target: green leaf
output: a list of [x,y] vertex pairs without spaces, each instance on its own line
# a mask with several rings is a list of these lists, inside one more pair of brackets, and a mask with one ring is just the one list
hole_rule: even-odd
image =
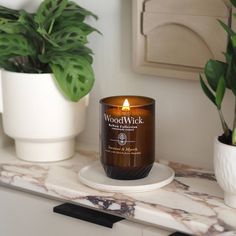
[[20,15],[18,21],[18,22],[24,26],[29,32],[29,33],[34,35],[37,34],[38,36],[37,31],[37,25],[34,21],[34,15],[29,13],[24,10],[22,10],[20,11]]
[[218,20],[218,21],[224,29],[230,36],[234,36],[235,34],[235,33],[230,27],[220,20]]
[[210,59],[207,63],[204,70],[207,80],[210,86],[213,91],[216,91],[219,79],[220,79],[220,77],[226,73],[227,65],[223,62]]
[[45,40],[49,43],[54,47],[59,48],[59,45],[52,40],[51,37],[44,28],[39,28],[37,31],[44,39]]
[[72,46],[76,48],[76,45],[83,45],[87,43],[88,43],[86,34],[78,27],[74,26],[69,26],[67,27],[66,27],[57,32],[53,33],[50,38],[51,38],[51,40],[61,47],[66,47],[70,48]]
[[38,53],[40,52],[43,41],[43,39],[42,37],[37,31],[38,26],[37,25],[34,21],[34,15],[27,12],[23,10],[20,11],[19,23],[24,27],[26,31],[24,34],[27,38],[32,44],[35,48]]
[[236,7],[236,0],[230,0],[231,4],[235,7]]
[[74,2],[70,1],[67,5],[61,16],[64,17],[72,17],[76,16],[80,18],[80,21],[82,21],[84,20],[86,16],[91,16],[97,20],[98,18],[97,16],[90,11],[87,10],[79,6]]
[[76,49],[71,48],[73,49],[70,50],[64,51],[57,50],[59,49],[53,50],[48,50],[47,53],[38,55],[39,60],[43,63],[48,63],[58,57],[64,56],[65,57],[74,57],[78,56],[82,57],[87,60],[91,65],[93,61],[93,60],[92,56],[89,54],[93,54],[92,53],[91,49],[88,48],[84,46]]
[[233,48],[236,48],[236,35],[232,35],[234,36],[231,36],[231,40]]
[[25,32],[25,28],[18,22],[17,21],[3,18],[0,18],[0,31],[3,31],[5,33],[12,34],[16,34]]
[[234,95],[236,96],[236,65],[234,64],[232,64],[232,72],[233,70],[231,77],[231,89]]
[[67,57],[61,56],[53,59],[50,65],[53,72],[58,85],[65,96],[70,100],[76,102],[87,94],[91,90],[94,83],[94,74],[91,66],[89,62],[84,58],[79,56],[75,57]]
[[15,62],[13,62],[8,59],[8,57],[4,58],[5,57],[1,57],[0,62],[0,68],[4,68],[5,70],[12,71],[18,71],[18,69],[16,65],[13,63]]
[[100,34],[101,35],[103,34],[95,28],[90,26],[91,25],[89,25],[85,23],[78,23],[77,26],[78,27],[86,34],[84,35],[88,35],[92,33],[92,32],[96,32]]
[[74,2],[66,0],[43,0],[36,13],[31,14],[23,10],[17,11],[2,7],[0,7],[0,66],[6,69],[13,71],[29,73],[44,73],[53,72],[57,83],[66,97],[72,101],[77,101],[91,90],[94,82],[94,74],[91,65],[93,60],[92,56],[93,52],[90,48],[86,47],[88,35],[95,31],[99,33],[99,31],[84,22],[86,16],[91,16],[96,19],[98,17],[91,12],[79,6]]
[[225,77],[226,79],[226,84],[227,88],[231,89],[232,91],[235,95],[236,97],[236,79],[235,81],[236,75],[236,67],[234,63],[235,63],[235,55],[230,53],[225,53],[226,60],[227,64],[227,69]]
[[0,17],[8,19],[17,20],[19,16],[19,12],[17,10],[13,10],[2,6],[0,6]]
[[70,26],[71,27],[75,27],[79,28],[83,31],[84,35],[88,35],[92,33],[92,32],[96,32],[102,35],[102,33],[93,27],[87,24],[82,22],[78,22],[78,20],[76,19],[64,19],[64,20],[56,22],[54,27],[53,30],[55,32],[59,31],[65,28]]
[[226,52],[228,52],[226,53],[232,55],[234,53],[234,49],[231,41],[231,40],[228,41],[227,50]]
[[227,88],[231,89],[231,83],[232,73],[232,69],[233,55],[226,53],[225,52],[226,61],[228,65],[227,68],[226,72],[226,76]]
[[219,80],[217,87],[215,101],[216,104],[218,109],[220,110],[221,109],[221,105],[224,97],[226,87],[226,83],[224,78],[222,75],[221,78]]
[[39,24],[40,28],[44,28],[48,33],[48,31],[51,25],[62,13],[65,8],[66,8],[68,1],[69,0],[44,0],[39,7],[36,13],[35,18],[35,22],[37,22]]
[[35,50],[25,37],[19,34],[5,34],[1,33],[0,36],[0,57],[11,56],[9,57],[16,56],[20,56],[35,55]]
[[211,100],[214,105],[216,105],[215,98],[215,97],[208,87],[207,86],[204,81],[201,75],[200,76],[200,83],[203,90],[206,96]]
[[[227,68],[227,77],[226,77],[227,79],[228,80],[228,77],[229,73],[228,72],[230,71],[231,74],[231,71],[229,67],[231,67],[232,62],[234,57],[236,56],[234,56],[235,52],[235,49],[233,47],[231,39],[230,41],[229,39],[226,51],[226,53],[223,52],[223,53],[225,56]],[[227,83],[229,82],[227,81]],[[227,85],[228,87],[228,83]]]

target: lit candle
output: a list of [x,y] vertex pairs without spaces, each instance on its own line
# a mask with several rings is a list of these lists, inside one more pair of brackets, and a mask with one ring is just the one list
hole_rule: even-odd
[[100,146],[100,156],[102,164],[107,175],[108,176],[115,179],[138,179],[146,177],[151,170],[155,157],[155,101],[150,98],[138,96],[118,96],[114,97],[110,97],[100,100],[101,108]]
[[125,100],[122,107],[122,111],[130,111],[130,105],[128,99],[125,99]]

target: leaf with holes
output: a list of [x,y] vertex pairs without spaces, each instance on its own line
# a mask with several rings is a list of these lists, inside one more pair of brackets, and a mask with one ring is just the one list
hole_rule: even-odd
[[20,56],[35,55],[35,50],[25,37],[19,34],[7,34],[1,33],[0,36],[0,56],[3,57],[7,56],[11,57],[15,55],[16,56]]
[[65,9],[61,15],[63,17],[72,17],[70,16],[74,17],[75,16],[79,17],[80,21],[82,21],[84,20],[86,16],[91,16],[97,20],[98,18],[97,16],[90,11],[87,10],[79,6],[75,3],[71,1],[69,1]]
[[31,14],[23,10],[20,11],[19,23],[24,27],[26,31],[27,37],[34,46],[37,51],[39,52],[41,48],[40,46],[41,46],[43,40],[41,35],[37,32],[37,25],[34,21],[34,17],[33,14]]
[[34,21],[34,15],[29,13],[24,10],[22,10],[20,11],[20,15],[18,21],[18,22],[24,26],[29,32],[30,34],[37,35],[39,37],[38,33],[37,32],[37,25]]
[[51,25],[62,13],[64,9],[65,9],[68,2],[67,0],[44,0],[39,7],[35,16],[35,22],[37,22],[39,24],[40,28],[44,28],[47,32],[48,31]]
[[67,50],[71,48],[71,47],[75,48],[77,47],[81,47],[88,42],[86,34],[78,27],[74,26],[68,26],[60,31],[53,33],[50,37],[51,40],[59,46],[58,50]]
[[93,31],[100,32],[88,24],[84,22],[87,15],[97,19],[96,15],[73,2],[69,0],[42,0],[40,5],[35,13],[30,13],[24,10],[13,10],[0,6],[0,66],[8,70],[27,73],[54,73],[57,83],[67,98],[73,101],[77,101],[88,93],[92,88],[94,81],[94,75],[91,65],[93,61],[92,52],[90,48],[86,47],[88,42],[87,38]]
[[23,25],[18,22],[17,21],[3,18],[0,18],[0,31],[3,31],[4,33],[13,34],[24,33],[26,29],[25,29]]
[[78,47],[80,48],[74,49],[72,47],[71,51],[69,50],[65,51],[61,51],[57,49],[58,50],[48,50],[47,53],[43,54],[39,54],[38,56],[39,60],[43,63],[48,63],[54,59],[61,56],[66,57],[74,57],[78,56],[82,57],[87,60],[91,65],[93,61],[91,54],[93,54],[92,50],[84,46]]
[[91,90],[94,83],[94,74],[92,68],[90,64],[87,60],[82,57],[76,56],[78,57],[66,57],[62,56],[56,58],[52,60],[52,63],[50,63],[51,68],[54,74],[57,83],[65,96],[70,100],[76,102],[87,94]]
[[89,25],[83,22],[80,23],[79,24],[77,19],[73,19],[65,20],[63,19],[62,21],[58,21],[55,25],[53,29],[54,32],[59,31],[64,28],[67,27],[71,26],[76,27],[81,29],[85,35],[88,35],[94,32],[96,32],[102,35],[102,33],[93,27],[92,27]]
[[80,23],[78,24],[77,24],[80,29],[87,35],[92,34],[90,33],[96,32],[100,34],[101,36],[102,34],[102,33],[93,27],[92,27],[89,25],[85,23]]

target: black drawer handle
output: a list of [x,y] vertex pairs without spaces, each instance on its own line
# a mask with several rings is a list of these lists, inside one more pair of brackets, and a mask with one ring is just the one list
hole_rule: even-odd
[[176,232],[169,235],[170,236],[189,236],[189,234],[187,234],[179,232]]
[[124,219],[124,218],[112,215],[94,210],[80,206],[69,203],[64,203],[64,204],[57,206],[53,208],[53,212],[65,215],[71,217],[86,221],[92,223],[106,227],[111,228],[112,228],[114,223],[118,222]]

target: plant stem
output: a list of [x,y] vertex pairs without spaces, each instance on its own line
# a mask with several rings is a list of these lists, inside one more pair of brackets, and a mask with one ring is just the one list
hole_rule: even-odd
[[222,112],[221,109],[218,109],[218,111],[220,118],[222,126],[224,133],[225,136],[228,137],[230,136],[230,130],[225,120]]
[[232,145],[236,146],[236,100],[235,98],[235,102],[234,117],[233,127],[232,136]]
[[49,34],[50,34],[53,28],[55,20],[52,20],[51,25],[50,23],[50,27],[48,33]]
[[42,47],[42,52],[41,52],[43,56],[45,53],[45,42],[43,40]]

